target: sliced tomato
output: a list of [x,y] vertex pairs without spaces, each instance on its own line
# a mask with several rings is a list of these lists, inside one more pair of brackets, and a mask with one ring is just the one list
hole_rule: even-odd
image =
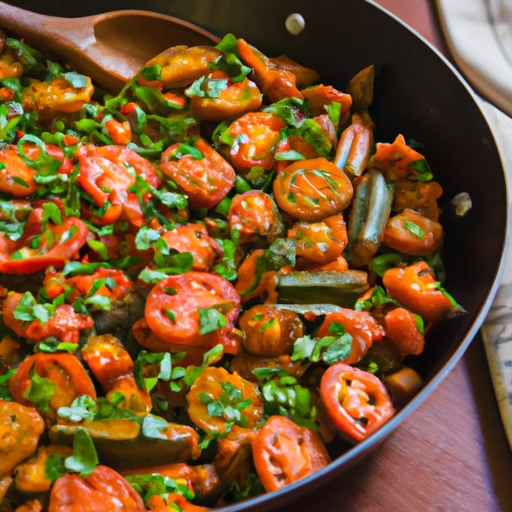
[[313,223],[299,222],[295,224],[288,231],[287,236],[295,242],[296,255],[308,262],[324,265],[334,262],[337,258],[341,256],[348,242],[346,227],[345,222],[342,215],[336,215],[325,219],[324,221]]
[[276,289],[277,285],[276,272],[274,271],[264,272],[257,282],[257,264],[258,258],[262,257],[264,253],[264,249],[256,249],[247,256],[238,269],[238,278],[236,284],[236,290],[241,295],[244,302],[252,298],[260,296],[264,296],[267,302],[277,302],[277,294]]
[[392,342],[398,350],[402,356],[413,355],[418,355],[423,351],[424,345],[424,336],[418,329],[416,319],[413,313],[403,308],[399,307],[387,313],[384,318],[386,329],[386,338]]
[[377,322],[371,314],[365,311],[357,311],[349,309],[341,308],[339,312],[329,313],[320,327],[318,333],[318,337],[335,336],[339,334],[339,328],[336,324],[341,325],[346,332],[352,336],[352,346],[350,355],[344,362],[348,364],[354,364],[362,359],[374,342],[380,341],[383,337],[385,332],[381,325]]
[[184,193],[188,196],[190,205],[196,208],[206,207],[211,208],[215,206],[224,198],[234,185],[236,175],[230,164],[205,141],[201,139],[196,142],[195,147],[202,153],[203,157],[196,160],[190,154],[185,154],[176,159],[179,143],[172,145],[162,154],[161,167],[164,174],[173,180]]
[[56,411],[61,407],[70,405],[77,396],[86,395],[96,399],[96,393],[91,380],[84,368],[76,356],[66,353],[54,354],[39,352],[23,360],[9,382],[9,389],[14,399],[24,405],[33,405],[25,396],[32,383],[30,375],[33,370],[41,377],[51,381],[55,386],[55,391],[49,402],[50,409]]
[[341,434],[352,440],[361,441],[374,432],[392,417],[395,412],[391,400],[383,383],[374,375],[350,366],[344,363],[337,363],[329,368],[322,377],[320,388],[321,399],[326,409],[327,414]]
[[265,171],[269,171],[274,167],[275,163],[274,153],[277,145],[280,139],[280,130],[286,126],[285,122],[269,113],[259,112],[254,112],[245,114],[230,125],[227,132],[234,142],[230,151],[230,157],[233,164],[239,172],[246,174],[255,166],[261,167]]
[[100,268],[90,275],[81,275],[66,279],[66,284],[74,288],[68,298],[72,302],[79,297],[87,297],[92,287],[96,285],[100,281],[105,280],[110,281],[95,290],[94,295],[101,295],[109,297],[113,301],[118,301],[124,299],[133,288],[134,285],[131,279],[122,271],[117,269],[104,268]]
[[309,429],[298,425],[284,416],[271,416],[256,437],[253,443],[253,457],[256,470],[263,486],[268,493],[282,488],[321,469],[329,464],[330,458],[322,441],[316,433]]
[[[196,119],[208,121],[222,121],[231,118],[237,117],[249,112],[259,109],[262,103],[262,95],[256,85],[248,79],[235,83],[231,82],[228,78],[228,83],[226,88],[222,90],[217,98],[204,98],[196,96],[192,97],[191,101],[190,110],[191,115]],[[213,76],[211,74],[207,76],[207,80]]]
[[51,491],[49,506],[49,512],[81,512],[87,509],[96,512],[145,512],[145,508],[142,499],[132,486],[119,474],[111,468],[99,465],[88,477],[83,478],[76,474],[67,474],[57,479]]
[[[152,331],[162,339],[170,343],[189,345],[213,346],[225,330],[231,331],[238,314],[240,305],[240,297],[232,285],[226,280],[216,275],[191,271],[184,274],[169,276],[154,287],[149,294],[145,309],[145,318]],[[214,309],[223,313],[226,323],[221,327],[204,334],[200,334],[200,314],[198,309]]]
[[23,159],[19,156],[17,147],[14,145],[9,145],[0,151],[0,192],[16,197],[27,197],[36,191],[38,187],[34,180],[36,170],[28,166]]
[[133,360],[117,338],[110,334],[89,337],[86,344],[81,350],[81,356],[94,376],[100,383],[105,392],[110,391],[116,381],[125,377],[133,375]]
[[216,259],[223,256],[223,250],[215,240],[209,236],[205,227],[199,224],[187,224],[185,225],[176,227],[174,230],[163,233],[161,237],[167,242],[168,247],[176,250],[180,252],[189,252],[193,257],[193,269],[201,271],[209,271]]
[[[10,245],[11,251],[8,258],[0,261],[0,272],[10,274],[28,274],[38,272],[52,266],[58,269],[62,268],[66,261],[75,259],[78,252],[85,243],[88,235],[88,228],[80,219],[73,217],[66,219],[59,225],[48,222],[46,230],[41,233],[41,223],[43,212],[42,208],[37,208],[30,213],[23,236],[19,239],[14,247]],[[26,244],[32,245],[37,242],[35,248]]]
[[[73,167],[73,161],[65,156],[64,151],[60,147],[50,144],[45,144],[45,148],[47,155],[53,158],[62,162],[62,163],[58,170],[58,174],[68,174],[72,171]],[[23,151],[25,155],[29,160],[34,161],[41,155],[41,151],[39,147],[34,144],[27,143],[23,145]],[[74,143],[79,143],[78,138]]]
[[278,206],[284,211],[297,219],[312,222],[322,220],[329,216],[338,214],[349,206],[353,193],[353,187],[348,177],[331,162],[322,157],[317,159],[297,161],[278,174],[273,186],[274,196]]
[[[223,368],[207,367],[199,376],[192,386],[186,397],[188,404],[188,413],[193,423],[204,431],[222,433],[226,432],[226,423],[233,421],[239,425],[248,428],[257,427],[263,416],[263,402],[255,385],[241,377],[236,373],[231,374]],[[240,415],[239,420],[221,408],[213,413],[207,404],[226,404],[236,410],[237,404],[247,401],[246,407],[239,411]]]
[[[138,201],[134,193],[127,191],[136,184],[136,176],[140,175],[152,186],[156,188],[161,184],[161,180],[150,162],[128,148],[121,146],[110,146],[96,147],[90,144],[79,149],[77,156],[80,167],[80,173],[76,181],[92,198],[96,206],[100,208],[108,201],[111,205],[98,222],[102,224],[110,224],[119,219],[124,211],[126,220],[136,220],[136,224],[140,224],[142,215]],[[87,211],[88,217],[92,214]]]
[[239,321],[240,328],[244,334],[242,338],[241,343],[245,350],[254,355],[269,356],[277,356],[293,353],[293,342],[304,335],[304,326],[298,315],[290,311],[266,305],[256,305],[245,312],[241,317]]
[[250,190],[234,197],[231,204],[228,216],[229,223],[231,231],[236,231],[239,233],[238,238],[238,243],[243,244],[252,242],[259,239],[257,237],[265,237],[271,243],[282,234],[284,229],[283,224],[278,212],[277,207],[272,198],[266,193],[256,190]]
[[131,140],[132,134],[130,125],[128,121],[121,122],[114,119],[110,119],[112,120],[107,121],[104,126],[110,137],[115,144],[124,145],[128,144]]
[[441,224],[422,215],[410,209],[405,209],[404,211],[389,219],[385,227],[381,241],[391,248],[403,253],[418,256],[427,256],[433,254],[439,247],[442,241],[444,232]]
[[451,301],[436,287],[440,284],[436,282],[433,271],[427,263],[422,260],[412,265],[405,267],[398,267],[386,271],[383,277],[383,282],[388,294],[397,300],[412,311],[420,315],[426,322],[431,323],[439,321],[442,318],[453,308]]

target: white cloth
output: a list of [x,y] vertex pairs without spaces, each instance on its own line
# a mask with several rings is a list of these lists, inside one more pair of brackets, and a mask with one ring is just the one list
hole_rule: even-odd
[[442,26],[447,43],[454,60],[468,80],[478,91],[506,113],[512,116],[512,0],[436,0]]

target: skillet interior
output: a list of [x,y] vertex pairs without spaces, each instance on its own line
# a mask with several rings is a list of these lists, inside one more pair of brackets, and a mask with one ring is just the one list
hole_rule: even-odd
[[[482,322],[496,288],[506,236],[507,198],[503,169],[493,136],[472,94],[446,61],[431,47],[392,17],[367,2],[350,0],[325,0],[321,3],[299,0],[293,3],[293,8],[274,0],[119,0],[90,0],[87,4],[52,0],[16,0],[17,6],[53,15],[82,16],[110,10],[132,8],[158,11],[188,20],[209,28],[220,34],[231,32],[243,37],[270,56],[285,54],[303,64],[320,71],[323,82],[343,89],[350,78],[362,68],[372,63],[376,65],[376,96],[371,113],[376,125],[376,140],[389,142],[399,133],[425,143],[425,156],[445,191],[440,203],[444,210],[441,220],[447,232],[444,255],[448,278],[446,286],[470,314],[445,323],[430,334],[423,354],[408,361],[425,379],[426,387],[398,416],[372,437],[340,457],[328,468],[282,491],[234,506],[228,510],[267,510],[314,488],[345,470],[367,453],[425,398],[460,357]],[[466,218],[455,218],[450,203],[451,198],[460,191],[469,192],[474,206]],[[306,28],[300,36],[292,36],[284,29],[284,21],[291,12],[300,12],[306,20]],[[334,447],[334,455],[345,453],[346,445]]]

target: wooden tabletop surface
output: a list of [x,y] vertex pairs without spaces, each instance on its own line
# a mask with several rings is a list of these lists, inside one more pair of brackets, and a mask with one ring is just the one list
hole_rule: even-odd
[[[423,405],[415,412],[367,459],[328,486],[288,510],[299,512],[322,510],[333,512],[421,512],[425,511],[472,512],[512,511],[512,456],[502,425],[491,382],[481,337],[477,336],[461,361]],[[407,23],[441,50],[445,51],[433,2],[428,0],[375,0]]]

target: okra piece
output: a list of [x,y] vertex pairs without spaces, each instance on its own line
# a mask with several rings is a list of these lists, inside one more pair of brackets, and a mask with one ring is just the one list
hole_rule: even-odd
[[128,469],[155,465],[185,462],[198,457],[199,453],[197,445],[197,433],[190,427],[183,425],[167,423],[164,419],[149,415],[144,418],[142,426],[136,421],[128,419],[116,419],[89,421],[79,425],[55,425],[50,430],[49,436],[51,444],[71,445],[77,428],[85,428],[91,436],[100,460],[115,469]]
[[355,113],[352,117],[352,124],[347,127],[343,132],[339,141],[334,162],[337,167],[342,170],[352,179],[357,176],[361,176],[365,169],[369,160],[370,156],[372,141],[372,122],[364,119],[359,114]]
[[354,225],[349,225],[349,246],[346,256],[350,263],[356,267],[361,267],[367,265],[376,254],[383,232],[391,211],[394,190],[394,186],[387,184],[384,177],[380,171],[372,170],[367,173],[367,181],[365,193],[365,205],[364,203],[365,214],[364,223],[354,241],[354,236],[362,220],[360,216],[362,208],[354,214],[355,218],[349,217],[349,223],[353,219]]
[[266,304],[266,306],[272,307],[278,309],[291,311],[299,315],[312,314],[316,316],[323,316],[340,311],[340,306],[333,304]]
[[362,271],[349,270],[344,272],[293,272],[277,277],[278,302],[282,304],[324,304],[335,305],[349,308],[353,308],[357,299],[369,288],[368,277],[367,273]]

